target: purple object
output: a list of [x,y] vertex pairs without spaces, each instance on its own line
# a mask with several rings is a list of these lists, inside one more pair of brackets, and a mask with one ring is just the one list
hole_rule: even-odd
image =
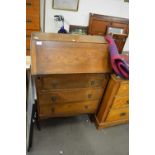
[[129,78],[129,65],[128,56],[124,56],[119,54],[118,51],[118,50],[114,41],[111,35],[107,35],[106,37],[105,35],[105,39],[108,41],[109,45],[110,56],[112,67],[115,73],[120,76],[127,79]]

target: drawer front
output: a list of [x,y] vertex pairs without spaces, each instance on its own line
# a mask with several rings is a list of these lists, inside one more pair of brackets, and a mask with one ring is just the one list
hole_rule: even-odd
[[126,108],[116,109],[112,109],[109,113],[106,119],[106,122],[110,122],[122,120],[127,119],[129,119],[129,112],[128,107]]
[[26,49],[26,56],[30,56],[30,49]]
[[39,108],[39,114],[40,118],[45,117],[63,116],[69,116],[85,113],[95,113],[98,107],[99,101],[88,101],[86,102],[81,102],[69,103],[58,105],[52,106],[54,105],[40,105]]
[[102,97],[103,91],[104,90],[100,88],[98,89],[75,89],[59,91],[48,92],[46,93],[40,93],[38,96],[40,106],[41,105],[48,105],[48,104],[52,105],[65,103],[72,102],[85,101],[98,100]]
[[121,83],[121,84],[117,93],[116,96],[129,96],[129,84],[127,83]]
[[105,88],[106,85],[109,78],[109,75],[103,74],[79,74],[73,75],[69,74],[71,75],[59,75],[45,76],[36,78],[37,89],[44,91],[49,90],[62,89],[79,88],[96,87],[100,87]]
[[115,97],[111,108],[113,109],[118,108],[128,107],[129,103],[129,97],[127,96],[125,97]]
[[39,30],[40,26],[39,28],[39,24],[40,20],[39,22],[39,16],[35,15],[37,16],[35,16],[31,14],[29,15],[30,14],[26,15],[26,29],[35,29]]
[[26,14],[34,14],[35,6],[35,0],[26,0]]
[[40,8],[40,1],[38,0],[27,0],[26,3],[26,28],[29,29],[38,29],[39,31],[40,27],[40,23],[39,25],[40,21],[40,10],[39,12]]
[[32,31],[27,30],[26,33],[26,50],[30,50],[30,40]]

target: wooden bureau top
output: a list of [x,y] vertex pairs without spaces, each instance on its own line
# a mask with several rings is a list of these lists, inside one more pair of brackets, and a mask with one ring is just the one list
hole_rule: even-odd
[[65,34],[49,33],[37,32],[33,32],[32,35],[32,39],[34,40],[51,41],[55,41],[70,42],[77,42],[92,43],[98,43],[107,44],[107,41],[103,38],[105,37],[97,36],[85,35],[69,34]]
[[32,63],[31,69],[32,75],[58,74],[62,74],[85,73],[109,73],[112,71],[110,61],[110,56],[108,50],[108,43],[103,39],[105,38],[100,36],[78,35],[65,34],[47,33],[36,32],[31,35],[31,49],[30,47],[31,53]]

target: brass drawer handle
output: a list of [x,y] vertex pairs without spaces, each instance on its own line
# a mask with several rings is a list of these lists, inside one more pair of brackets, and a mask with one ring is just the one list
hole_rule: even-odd
[[52,81],[52,87],[55,88],[58,86],[58,81]]
[[32,36],[30,35],[26,35],[26,38],[30,38]]
[[125,114],[127,113],[124,112],[120,113],[120,115],[121,117],[127,115]]
[[56,102],[57,98],[56,96],[52,96],[51,98],[52,102]]
[[28,23],[32,23],[32,20],[29,19],[25,21]]
[[88,105],[85,105],[84,108],[87,109],[88,109]]
[[36,78],[39,80],[42,78],[39,76]]
[[95,85],[95,81],[91,81],[90,84],[91,86]]
[[55,113],[55,108],[52,107],[51,110],[52,113]]
[[105,75],[105,79],[108,79],[109,77],[109,75]]
[[88,94],[88,97],[89,99],[92,98],[92,94]]
[[27,6],[31,6],[33,4],[31,2],[27,2],[26,5]]

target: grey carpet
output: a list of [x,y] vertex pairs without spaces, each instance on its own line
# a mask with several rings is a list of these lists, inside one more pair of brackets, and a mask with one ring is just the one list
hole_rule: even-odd
[[54,118],[46,120],[41,123],[42,128],[40,132],[34,126],[34,133],[33,146],[29,153],[26,154],[29,155],[61,155],[59,154],[68,155],[128,155],[129,153],[129,136],[128,131],[129,133],[129,127],[126,123],[126,125],[121,125],[108,128],[99,130],[97,130],[93,123],[90,122],[88,116],[86,115],[80,115],[80,116],[64,118]]

